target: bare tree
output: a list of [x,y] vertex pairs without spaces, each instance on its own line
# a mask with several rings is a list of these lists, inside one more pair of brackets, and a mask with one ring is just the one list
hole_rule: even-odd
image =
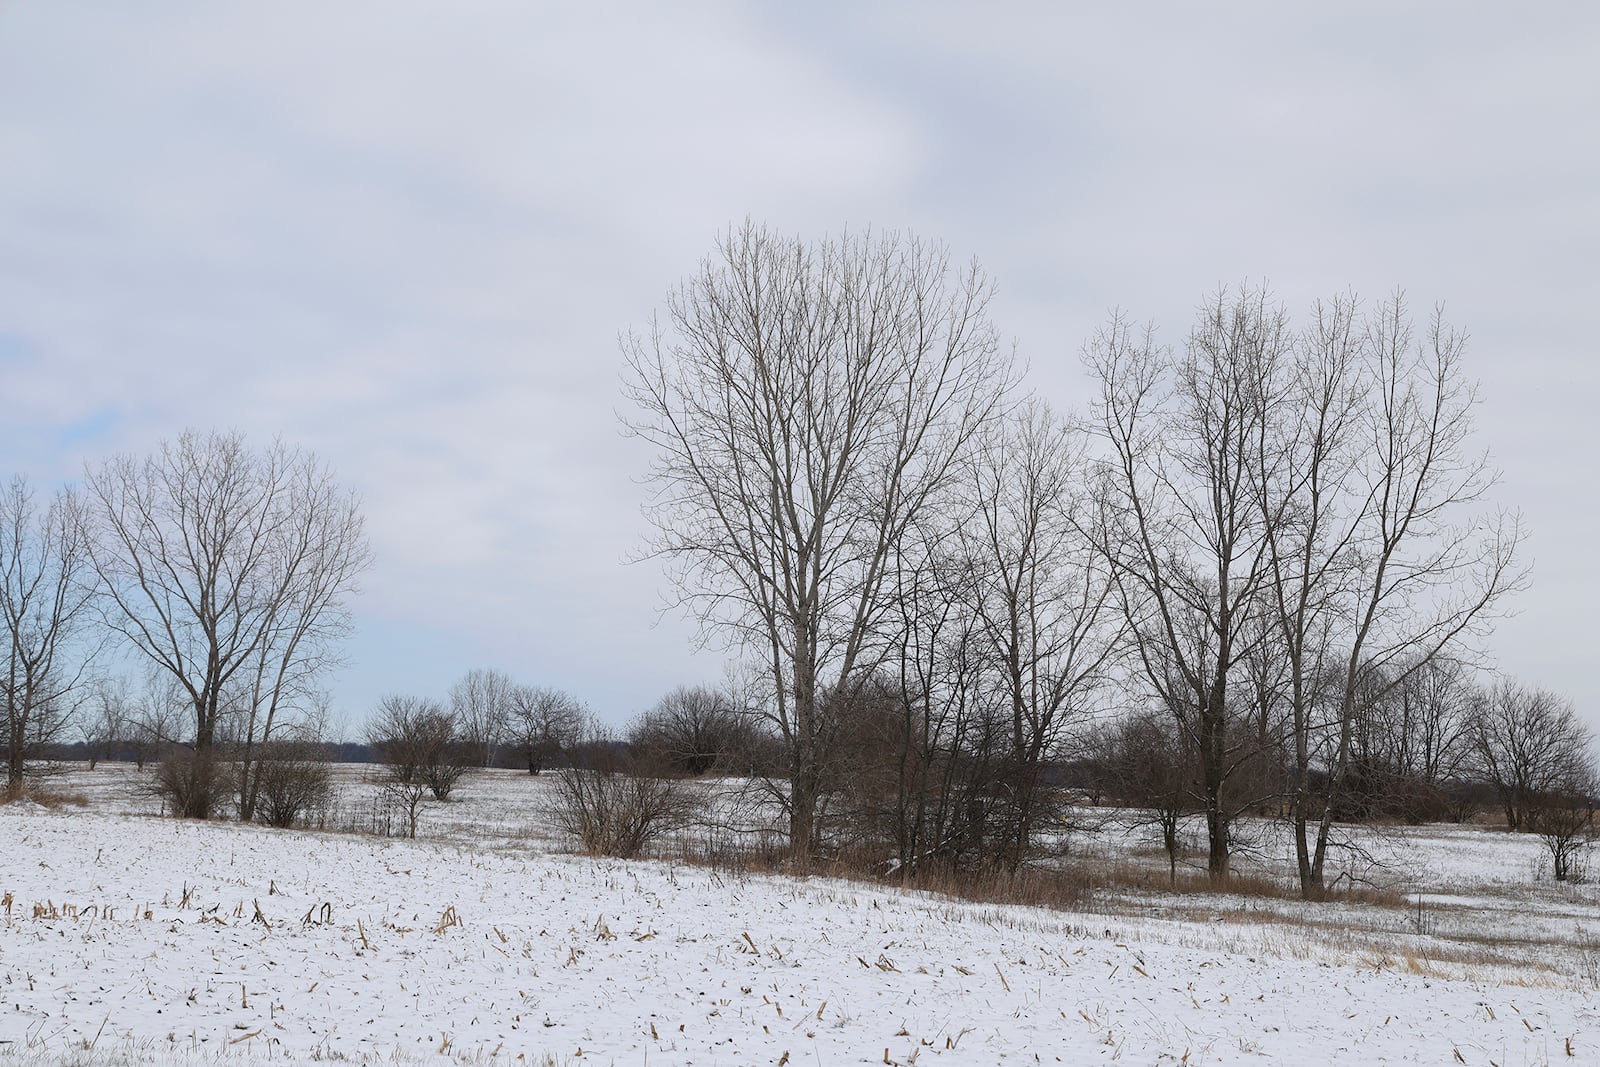
[[1546,690],[1527,687],[1509,678],[1501,678],[1481,697],[1469,731],[1481,773],[1501,803],[1510,830],[1524,829],[1531,811],[1551,796],[1586,795],[1593,781],[1592,736],[1570,701]]
[[150,760],[159,758],[162,752],[179,747],[187,736],[185,723],[193,720],[192,704],[187,694],[174,677],[152,664],[145,673],[142,688],[130,709],[132,717],[129,726],[129,735],[138,769],[142,771]]
[[[869,705],[881,714],[855,729],[853,747],[860,756],[875,757],[878,766],[854,773],[855,821],[885,837],[895,850],[890,869],[907,879],[931,867],[954,869],[988,864],[994,807],[1009,743],[1006,709],[986,681],[994,662],[972,610],[978,568],[966,557],[960,531],[971,512],[939,512],[918,517],[897,547],[893,576],[898,642],[891,680],[876,685],[880,698]],[[885,714],[891,696],[898,706],[891,722]]]
[[629,741],[635,748],[652,753],[667,766],[681,773],[696,776],[702,775],[723,764],[740,750],[745,725],[732,699],[725,693],[707,686],[681,686],[664,695],[653,708],[643,714],[629,731]]
[[512,695],[515,685],[509,676],[498,670],[481,668],[468,671],[451,688],[449,696],[452,709],[461,730],[464,743],[469,747],[473,759],[479,766],[487,767],[491,765],[496,747],[504,741],[512,712]]
[[434,700],[401,695],[384,697],[367,731],[368,742],[388,768],[390,780],[405,785],[425,785],[438,801],[446,801],[458,782],[475,764],[476,750],[467,740],[453,711]]
[[1596,835],[1594,816],[1597,790],[1591,767],[1591,776],[1586,779],[1575,779],[1567,790],[1546,794],[1526,811],[1527,828],[1540,836],[1552,859],[1552,872],[1556,881],[1580,881],[1586,874],[1586,854]]
[[966,605],[977,619],[989,684],[1007,712],[1009,743],[1003,770],[1006,820],[1002,838],[993,842],[996,864],[1014,870],[1028,857],[1032,835],[1040,814],[1040,783],[1047,762],[1061,759],[1070,728],[1085,723],[1121,637],[1123,618],[1113,602],[1115,585],[1103,559],[1080,534],[1084,523],[1073,521],[1071,512],[1082,493],[1082,465],[1076,444],[1045,404],[1032,401],[1015,418],[985,434],[971,474],[972,518],[960,526],[964,558],[972,569]]
[[[1255,423],[1261,428],[1254,473],[1271,571],[1266,604],[1287,662],[1294,731],[1293,825],[1303,894],[1321,895],[1331,826],[1347,772],[1359,713],[1416,670],[1482,629],[1498,603],[1522,581],[1513,564],[1520,531],[1514,519],[1500,514],[1464,515],[1496,480],[1483,457],[1469,450],[1474,391],[1461,372],[1462,340],[1435,315],[1426,338],[1415,344],[1405,303],[1397,294],[1360,324],[1352,298],[1317,306],[1311,327],[1297,339],[1291,359],[1263,365]],[[1326,787],[1312,790],[1312,768],[1320,769]]]
[[1168,729],[1159,711],[1141,710],[1121,720],[1105,737],[1106,748],[1101,757],[1109,763],[1109,778],[1118,798],[1149,813],[1147,818],[1159,829],[1169,862],[1169,879],[1175,883],[1177,863],[1182,849],[1180,830],[1183,817],[1194,809],[1196,766],[1189,735]]
[[[318,726],[326,714],[326,696],[317,683],[327,672],[343,663],[341,644],[352,628],[348,599],[371,559],[356,495],[339,488],[325,468],[309,461],[291,466],[288,502],[292,518],[281,531],[278,564],[286,579],[266,620],[259,644],[238,685],[239,726],[236,750],[239,818],[253,820],[263,769],[255,765],[258,750],[282,738],[287,744],[277,751],[299,751],[311,736],[320,739]],[[284,770],[275,767],[281,798]],[[317,774],[313,760],[304,775]]]
[[1469,730],[1473,705],[1473,688],[1465,666],[1460,660],[1437,656],[1415,669],[1406,669],[1404,683],[1389,690],[1388,698],[1377,706],[1386,717],[1392,763],[1397,775],[1441,789],[1463,779],[1470,757]]
[[[1347,792],[1365,793],[1364,806],[1369,813],[1397,817],[1416,823],[1459,817],[1473,793],[1471,777],[1472,753],[1468,732],[1477,692],[1461,660],[1439,655],[1419,665],[1396,664],[1387,671],[1374,667],[1364,673],[1376,683],[1360,695],[1349,767]],[[1387,677],[1395,672],[1405,676],[1396,683]]]
[[1181,357],[1156,343],[1152,328],[1137,332],[1120,315],[1088,344],[1087,362],[1101,384],[1097,431],[1110,451],[1100,466],[1097,493],[1101,506],[1093,537],[1112,569],[1143,673],[1198,758],[1200,799],[1209,830],[1208,872],[1217,880],[1228,874],[1233,818],[1255,798],[1233,796],[1233,777],[1254,752],[1250,733],[1239,728],[1240,703],[1229,682],[1258,640],[1261,627],[1253,625],[1267,575],[1266,528],[1253,491],[1253,457],[1263,430],[1259,390],[1270,369],[1286,352],[1289,342],[1286,317],[1259,289],[1234,292],[1220,291],[1202,307]]
[[[190,433],[141,460],[124,455],[106,462],[86,479],[100,535],[92,541],[94,566],[108,589],[107,624],[135,650],[177,681],[192,708],[194,767],[209,774],[220,722],[231,696],[249,692],[249,716],[272,714],[277,705],[271,697],[261,706],[262,691],[280,696],[326,656],[325,643],[343,628],[342,607],[368,557],[354,495],[337,488],[330,473],[312,456],[276,441],[265,450],[249,450],[241,434]],[[199,809],[182,814],[204,817]]]
[[625,337],[625,393],[639,408],[628,427],[656,449],[649,514],[658,533],[649,550],[670,562],[683,604],[712,632],[749,644],[771,669],[776,699],[772,715],[789,755],[790,852],[802,864],[818,842],[815,816],[831,737],[820,694],[846,688],[876,668],[888,650],[881,628],[889,616],[888,573],[893,546],[916,516],[934,503],[979,429],[1000,414],[1013,376],[987,312],[992,287],[977,267],[953,271],[946,250],[911,237],[856,234],[809,244],[748,223],[719,240],[715,253],[668,297],[665,317],[644,336]]
[[125,678],[101,678],[93,686],[88,705],[88,712],[81,726],[81,734],[88,753],[90,769],[94,769],[98,761],[111,759],[123,754],[130,742],[136,718],[136,705]]
[[591,731],[589,710],[579,701],[563,691],[551,687],[515,686],[508,695],[508,728],[510,738],[522,755],[530,775],[536,775],[563,754],[569,752]]
[[70,492],[59,492],[41,511],[26,480],[18,476],[0,495],[0,623],[4,628],[4,670],[0,677],[0,700],[5,706],[7,788],[20,788],[30,750],[59,733],[84,686],[87,669],[98,643],[86,626],[97,588],[89,558],[79,503]]

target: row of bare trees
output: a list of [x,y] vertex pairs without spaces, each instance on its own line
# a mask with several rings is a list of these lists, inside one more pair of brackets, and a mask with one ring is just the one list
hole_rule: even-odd
[[424,782],[439,800],[447,799],[456,782],[468,771],[494,765],[500,755],[511,755],[534,776],[562,757],[567,757],[594,734],[593,717],[585,705],[559,688],[517,684],[504,671],[474,668],[452,685],[447,701],[397,694],[383,698],[367,726],[366,737],[377,758],[388,766],[400,782]]
[[[1359,708],[1437,657],[1483,634],[1504,598],[1523,583],[1514,555],[1522,533],[1515,517],[1482,506],[1494,474],[1469,440],[1475,397],[1461,370],[1462,339],[1436,314],[1420,338],[1398,294],[1363,315],[1351,297],[1316,306],[1300,330],[1263,290],[1245,288],[1209,298],[1180,350],[1158,344],[1154,331],[1116,318],[1088,347],[1088,362],[1102,386],[1093,432],[1104,447],[1093,481],[1101,507],[1094,538],[1113,570],[1143,682],[1198,753],[1213,876],[1227,875],[1232,818],[1259,799],[1234,786],[1275,706],[1287,708],[1293,744],[1289,790],[1301,887],[1310,895],[1321,891],[1337,786],[1349,770]],[[1331,779],[1334,789],[1313,789],[1314,771]]]
[[[1508,830],[1531,830],[1545,837],[1553,852],[1572,849],[1591,836],[1594,798],[1600,794],[1593,753],[1594,738],[1570,701],[1506,677],[1486,679],[1454,659],[1436,659],[1395,684],[1367,681],[1351,730],[1350,756],[1341,777],[1319,764],[1304,787],[1341,822],[1395,822],[1462,821],[1484,812],[1501,811]],[[1203,811],[1202,769],[1195,748],[1171,732],[1160,712],[1150,709],[1086,732],[1074,767],[1079,783],[1097,799],[1147,808],[1163,830],[1164,843],[1174,864],[1182,848],[1178,827],[1188,815]],[[1259,798],[1254,813],[1275,816],[1294,814],[1295,731],[1291,711],[1282,705],[1267,721],[1265,735],[1252,738],[1253,758],[1234,774],[1241,795]],[[1329,719],[1314,743],[1332,750],[1340,724]],[[1565,856],[1556,854],[1555,874],[1566,878]]]
[[[723,235],[712,255],[668,297],[663,317],[624,341],[631,430],[653,449],[650,554],[668,563],[682,608],[761,667],[760,706],[783,747],[791,855],[797,863],[854,835],[893,845],[900,868],[930,860],[1016,867],[1061,818],[1049,780],[1083,743],[1092,719],[1121,713],[1172,809],[1204,814],[1211,876],[1227,877],[1235,818],[1254,808],[1287,808],[1305,895],[1323,893],[1333,824],[1383,760],[1439,780],[1450,753],[1419,706],[1453,660],[1472,660],[1508,597],[1522,586],[1519,519],[1487,501],[1496,474],[1471,439],[1476,394],[1462,367],[1464,340],[1436,312],[1419,331],[1400,293],[1369,307],[1346,295],[1313,306],[1300,324],[1260,286],[1220,290],[1202,302],[1190,331],[1175,347],[1118,313],[1085,347],[1085,365],[1099,386],[1087,415],[1067,421],[1017,392],[1018,376],[988,315],[993,286],[975,265],[956,266],[942,247],[891,232],[803,241],[748,223]],[[1379,731],[1375,711],[1399,717],[1395,731]]]
[[[81,711],[85,737],[102,745],[121,738],[187,753],[169,761],[179,814],[206,818],[230,791],[241,818],[254,818],[269,764],[262,755],[312,736],[325,708],[319,682],[336,662],[350,623],[348,603],[370,558],[358,500],[316,457],[279,441],[254,449],[237,433],[187,433],[144,456],[119,455],[87,470],[82,488],[61,490],[43,507],[20,478],[0,500],[0,598],[9,646],[3,695],[7,710],[8,778],[19,785],[27,755],[72,713]],[[94,670],[97,660],[119,659],[150,680],[140,699],[130,696],[127,685]]]
[[582,701],[556,687],[518,684],[500,670],[474,668],[452,685],[446,701],[395,693],[382,699],[366,727],[366,739],[376,758],[403,781],[421,780],[443,801],[459,779],[471,770],[513,762],[535,776],[548,769],[592,766],[601,751],[626,751],[638,765],[663,774],[694,777],[710,773],[745,774],[772,761],[771,740],[731,689],[708,686],[680,686],[668,692],[618,734],[605,727]]
[[388,807],[398,812],[405,832],[414,837],[427,795],[440,802],[449,800],[463,777],[513,756],[532,775],[555,770],[551,810],[558,828],[570,832],[584,850],[631,857],[660,834],[680,827],[699,807],[700,794],[686,780],[711,773],[749,775],[771,764],[771,743],[728,689],[687,685],[670,691],[619,735],[600,723],[582,703],[560,689],[517,684],[501,671],[477,668],[452,685],[447,702],[399,694],[384,697],[367,725],[367,742],[375,758],[386,767],[379,780]]

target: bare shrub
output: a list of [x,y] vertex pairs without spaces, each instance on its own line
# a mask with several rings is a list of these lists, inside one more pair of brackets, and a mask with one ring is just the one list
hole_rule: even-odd
[[231,794],[226,775],[212,748],[197,750],[183,745],[172,745],[163,749],[155,773],[153,791],[169,806],[172,813],[181,817],[206,819],[219,811]]
[[1524,826],[1539,835],[1552,859],[1554,879],[1560,882],[1583,881],[1587,873],[1585,861],[1589,847],[1595,839],[1593,800],[1585,794],[1573,792],[1546,795],[1523,809]]
[[1079,867],[1034,867],[1025,865],[1017,868],[993,868],[973,870],[927,867],[898,880],[905,887],[985,904],[1012,904],[1062,911],[1083,911],[1093,904],[1098,887],[1090,873]]
[[258,795],[255,811],[256,818],[267,825],[282,828],[291,827],[311,813],[327,806],[332,796],[332,773],[325,748],[315,742],[273,742],[261,747],[256,770]]
[[659,766],[650,766],[628,756],[594,746],[595,756],[583,765],[560,770],[548,813],[555,829],[576,839],[585,854],[633,858],[663,835],[689,825],[700,808],[699,799],[692,786],[682,778],[666,775]]

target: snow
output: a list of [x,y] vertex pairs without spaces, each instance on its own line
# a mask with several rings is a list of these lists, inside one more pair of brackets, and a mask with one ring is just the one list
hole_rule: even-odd
[[[1600,1062],[1596,993],[1600,956],[1593,891],[1536,881],[1537,841],[1476,828],[1428,828],[1385,836],[1413,865],[1394,877],[1424,890],[1424,908],[1324,905],[1206,895],[1100,900],[1083,912],[986,905],[838,880],[746,875],[655,861],[621,862],[562,855],[536,828],[539,784],[507,774],[470,780],[459,802],[428,807],[420,841],[155,818],[131,768],[105,767],[73,776],[71,788],[90,795],[88,808],[0,807],[0,895],[9,894],[0,949],[0,1062],[247,1063],[282,1061],[657,1064],[1044,1063],[1295,1064]],[[1137,844],[1126,835],[1103,835],[1095,849]]]

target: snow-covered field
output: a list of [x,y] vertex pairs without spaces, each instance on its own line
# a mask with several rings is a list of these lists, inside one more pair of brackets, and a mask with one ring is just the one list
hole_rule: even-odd
[[[1600,893],[1550,883],[1537,840],[1470,826],[1369,834],[1359,875],[1407,893],[1405,904],[1301,905],[1271,898],[1103,891],[1080,912],[983,905],[841,881],[740,875],[666,863],[598,861],[561,854],[537,814],[543,783],[505,772],[469,778],[454,802],[425,809],[418,841],[163,820],[131,767],[101,765],[52,784],[90,797],[90,806],[47,810],[25,801],[0,808],[0,1063],[434,1062],[595,1064],[1228,1063],[1600,1063]],[[1068,863],[1157,863],[1139,833],[1113,831],[1071,842]],[[1272,872],[1283,843],[1262,827],[1254,865]],[[370,788],[346,770],[344,811],[358,813]]]

